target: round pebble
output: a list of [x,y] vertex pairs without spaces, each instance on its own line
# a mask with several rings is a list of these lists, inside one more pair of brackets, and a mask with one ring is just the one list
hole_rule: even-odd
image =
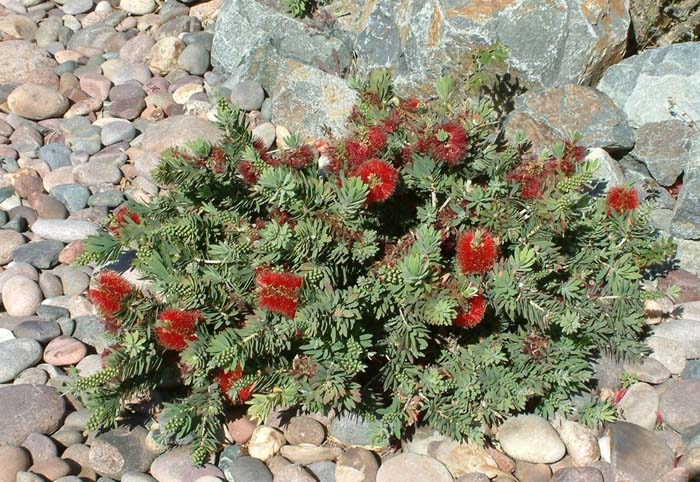
[[261,85],[255,81],[244,81],[234,85],[231,89],[230,99],[232,104],[241,108],[242,110],[249,111],[259,110],[264,100],[265,94]]
[[322,424],[310,417],[300,416],[291,418],[285,430],[285,436],[289,444],[296,445],[304,443],[315,445],[321,445],[325,440],[325,430]]
[[25,84],[15,89],[8,97],[7,102],[8,106],[11,111],[25,118],[35,120],[41,120],[60,116],[64,114],[69,106],[68,100],[57,90],[53,88],[36,84]]
[[564,457],[566,451],[563,443],[557,433],[548,421],[541,417],[534,415],[510,417],[500,428],[497,437],[505,453],[518,460],[533,463],[553,463]]
[[2,289],[2,301],[6,311],[12,316],[28,316],[33,314],[42,300],[42,293],[37,283],[25,276],[14,276],[5,282]]
[[85,357],[87,353],[87,347],[81,342],[69,336],[61,336],[54,339],[49,343],[44,351],[44,360],[48,363],[55,366],[60,366],[71,365],[77,363]]
[[129,13],[133,15],[145,15],[154,12],[157,6],[156,0],[121,0],[119,7],[124,11]]
[[416,454],[404,453],[391,458],[383,463],[380,467],[377,473],[376,482],[453,482],[452,476],[446,467],[437,460],[427,456]]

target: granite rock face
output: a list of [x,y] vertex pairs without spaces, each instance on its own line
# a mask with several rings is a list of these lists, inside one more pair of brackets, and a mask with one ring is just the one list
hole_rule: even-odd
[[[696,95],[700,88],[700,42],[687,42],[644,51],[640,54],[628,58],[609,68],[602,77],[597,88],[608,95],[627,115],[631,126],[636,128],[648,123],[675,119],[673,112],[682,113],[695,121],[700,120],[700,98]],[[669,103],[668,99],[672,99],[673,104]]]
[[[549,87],[575,83],[584,84],[597,80],[608,66],[623,58],[628,24],[627,0],[558,0],[547,2],[536,0],[412,0],[367,2],[363,0],[337,0],[311,21],[292,19],[273,2],[234,0],[225,3],[219,13],[213,44],[212,63],[216,69],[230,76],[231,83],[255,79],[269,92],[279,92],[277,104],[307,104],[310,97],[323,100],[314,104],[314,112],[331,110],[346,115],[351,93],[337,75],[346,72],[351,65],[360,75],[385,66],[393,70],[396,90],[402,94],[433,94],[435,81],[448,72],[459,74],[468,69],[474,49],[491,45],[499,40],[507,47],[509,67],[528,85]],[[329,120],[331,128],[335,127],[332,111],[323,117],[305,115],[306,126]],[[282,113],[276,112],[290,129],[294,127]],[[308,98],[296,99],[299,92]]]
[[533,90],[517,97],[515,101],[515,109],[509,116],[506,126],[507,131],[512,135],[516,131],[523,131],[532,143],[535,151],[551,146],[555,142],[565,139],[568,131],[579,131],[583,136],[582,143],[588,147],[611,150],[630,149],[634,144],[634,132],[628,125],[626,116],[612,101],[608,96],[592,88],[575,85],[568,85],[563,87]]

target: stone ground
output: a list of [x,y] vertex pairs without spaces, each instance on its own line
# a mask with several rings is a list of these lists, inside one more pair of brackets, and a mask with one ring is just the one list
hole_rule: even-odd
[[[456,443],[422,427],[400,450],[368,450],[371,424],[359,419],[278,412],[257,429],[243,413],[232,413],[222,428],[225,450],[201,469],[190,466],[188,447],[169,449],[153,441],[153,424],[95,434],[86,430],[87,414],[78,400],[57,391],[70,376],[86,376],[100,370],[105,346],[102,323],[85,294],[93,269],[71,265],[83,250],[83,239],[98,230],[100,221],[127,199],[145,200],[159,193],[149,174],[161,150],[200,136],[213,141],[219,135],[211,123],[216,96],[225,96],[246,110],[251,129],[269,146],[290,133],[283,124],[274,125],[270,94],[255,80],[225,79],[210,68],[214,20],[222,0],[189,5],[170,0],[161,5],[154,0],[93,1],[89,0],[0,0],[0,286],[3,310],[0,329],[0,482],[80,481],[169,482],[305,482],[519,481],[526,482],[676,482],[700,479],[700,283],[696,253],[700,212],[696,199],[698,130],[659,109],[649,93],[681,77],[681,85],[693,85],[700,76],[696,43],[659,55],[646,53],[625,61],[620,70],[644,71],[646,75],[615,82],[616,68],[608,69],[598,89],[579,86],[552,87],[520,96],[507,126],[537,133],[544,144],[570,127],[581,130],[606,169],[603,177],[612,182],[635,181],[657,190],[662,200],[658,223],[685,243],[685,268],[660,281],[660,287],[681,286],[679,303],[650,306],[651,356],[638,366],[620,365],[602,359],[597,367],[600,393],[617,401],[622,421],[593,431],[574,421],[548,422],[534,415],[510,419],[499,429],[495,448]],[[675,88],[682,107],[692,115],[697,101]],[[637,381],[624,391],[619,390],[623,372]],[[674,66],[653,70],[670,57]],[[159,404],[157,393],[145,412]]]

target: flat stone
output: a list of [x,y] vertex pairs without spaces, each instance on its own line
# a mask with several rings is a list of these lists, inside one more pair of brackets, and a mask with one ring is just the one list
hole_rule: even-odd
[[118,59],[113,59],[107,61],[101,66],[105,76],[115,85],[121,85],[131,81],[135,80],[144,85],[152,76],[151,72],[146,65],[139,63],[131,63]]
[[13,417],[7,419],[0,427],[0,445],[19,445],[33,432],[48,434],[55,432],[58,428],[65,414],[66,409],[64,400],[53,387],[42,385],[15,385],[13,386],[0,387],[0,404],[7,413],[12,413]]
[[53,187],[50,192],[53,196],[66,206],[68,212],[73,213],[77,212],[86,207],[89,198],[91,194],[88,188],[80,184],[63,184]]
[[681,269],[674,269],[666,274],[665,276],[658,279],[658,289],[665,290],[672,286],[676,286],[681,290],[676,300],[677,303],[685,303],[700,300],[700,277],[685,270]]
[[48,219],[64,219],[68,216],[68,212],[64,204],[52,196],[41,193],[33,195],[30,200],[30,205],[37,213],[38,217]]
[[110,122],[103,127],[101,133],[101,138],[102,142],[106,147],[123,141],[131,141],[136,135],[136,129],[130,122]]
[[685,368],[681,374],[681,378],[686,379],[700,380],[700,360],[689,360]]
[[653,330],[654,334],[658,336],[674,342],[685,354],[688,359],[700,359],[700,321],[694,320],[677,319],[668,321],[655,326]]
[[123,193],[117,190],[111,190],[94,194],[90,196],[87,202],[88,206],[102,206],[110,208],[116,207],[120,205],[124,202],[124,197]]
[[33,83],[53,87],[58,87],[58,76],[53,72],[57,64],[44,49],[28,41],[22,40],[4,40],[0,45],[0,56],[3,60],[3,67],[0,73],[0,85],[16,82],[20,84]]
[[1,32],[15,38],[31,41],[34,37],[37,30],[37,26],[34,21],[27,17],[19,15],[6,15],[0,18],[0,32]]
[[436,482],[453,482],[452,476],[446,467],[435,459],[423,455],[413,454],[400,454],[385,461],[380,467],[377,473],[376,482],[423,482],[427,481]]
[[32,231],[43,238],[50,240],[60,241],[64,243],[68,243],[75,240],[83,240],[92,235],[96,235],[99,231],[99,227],[93,223],[88,221],[76,220],[55,220],[38,219],[32,226]]
[[647,339],[647,344],[652,350],[650,356],[660,362],[673,374],[678,374],[682,372],[686,364],[687,353],[684,351],[683,346],[680,346],[673,340],[655,335]]
[[545,419],[535,415],[527,415],[508,418],[499,429],[497,437],[504,452],[515,459],[533,463],[554,463],[565,456],[565,447],[556,431]]
[[306,470],[300,466],[291,464],[278,469],[275,474],[275,480],[278,480],[288,482],[317,482],[317,480]]
[[41,291],[37,283],[33,280],[25,276],[18,275],[12,277],[5,282],[2,288],[2,302],[6,311],[12,316],[29,316],[33,314],[43,298]]
[[618,404],[619,409],[623,420],[639,425],[649,430],[653,430],[656,424],[657,418],[657,412],[659,408],[659,397],[656,391],[651,385],[639,382],[632,385]]
[[606,482],[601,471],[593,467],[587,467],[579,468],[571,467],[559,470],[553,474],[551,482]]
[[123,176],[123,174],[117,166],[103,163],[88,162],[75,167],[74,171],[76,180],[82,184],[89,186],[104,184],[118,184]]
[[671,375],[670,371],[660,362],[655,359],[646,357],[639,363],[634,364],[626,363],[624,367],[626,372],[631,374],[637,378],[640,381],[652,384],[660,384],[667,380]]
[[70,166],[72,165],[70,159],[71,150],[63,144],[57,143],[49,143],[41,147],[38,152],[39,158],[45,161],[49,166],[52,171],[60,167]]
[[320,482],[337,482],[335,476],[336,464],[332,462],[328,461],[323,461],[310,464],[305,468]]
[[179,56],[177,62],[177,66],[193,75],[203,75],[209,68],[210,64],[209,57],[210,57],[208,49],[204,46],[200,44],[195,43],[186,46]]
[[37,176],[33,175],[26,175],[20,177],[16,180],[14,185],[16,193],[21,197],[25,199],[29,199],[32,196],[42,191],[42,183],[41,179]]
[[577,422],[566,420],[562,424],[558,431],[560,436],[566,447],[567,452],[575,465],[580,467],[589,465],[600,459],[600,449],[596,438],[589,428]]
[[249,111],[259,110],[265,97],[265,93],[262,86],[257,81],[247,80],[238,83],[232,86],[230,98],[232,105],[237,106],[242,110]]
[[281,455],[296,464],[305,465],[326,460],[335,460],[343,453],[341,448],[335,447],[321,447],[309,444],[302,444],[298,445],[283,445],[280,450]]
[[700,135],[685,122],[678,120],[668,120],[660,122],[651,122],[643,125],[637,130],[635,146],[631,154],[637,159],[645,164],[653,178],[660,184],[664,186],[672,186],[684,171],[688,162],[698,159],[700,155]]
[[13,379],[22,371],[34,365],[41,360],[41,346],[37,341],[26,338],[18,338],[16,339],[8,340],[0,343],[0,379],[0,383],[4,383]]
[[284,76],[284,82],[271,87],[268,91],[272,93],[271,107],[273,119],[277,122],[284,125],[293,132],[312,137],[323,137],[321,126],[326,126],[334,133],[340,135],[345,131],[345,122],[355,103],[356,92],[350,89],[342,79],[313,67],[305,66],[299,66],[297,62],[290,61]]
[[272,427],[264,426],[260,426],[255,428],[248,444],[248,451],[250,456],[266,462],[270,460],[279,451],[286,441],[282,432]]
[[626,422],[615,422],[610,429],[611,445],[611,460],[616,480],[628,480],[636,482],[656,482],[673,468],[673,455],[668,446],[651,432],[637,425]]
[[179,115],[165,119],[150,126],[144,132],[140,147],[145,150],[159,153],[171,147],[185,148],[187,143],[200,138],[214,144],[220,139],[221,134],[213,123],[199,117]]
[[120,59],[133,64],[146,63],[148,55],[155,42],[150,35],[144,34],[142,33],[130,39],[120,48],[119,53]]
[[[700,161],[689,162],[685,169],[682,188],[681,187],[671,221],[671,234],[675,237],[683,239],[690,239],[695,240],[700,239],[700,196],[697,191],[700,189]],[[693,155],[695,160],[700,156],[700,137],[695,144],[697,147]]]
[[[700,42],[689,42],[646,50],[637,55],[629,57],[610,67],[605,73],[598,84],[597,88],[611,97],[616,104],[627,114],[630,125],[636,128],[650,122],[658,122],[675,119],[672,113],[680,108],[693,121],[700,121],[700,101],[695,94],[700,86]],[[673,100],[676,107],[669,106],[668,98]]]
[[[147,432],[143,427],[137,426],[130,430],[124,427],[108,431],[97,436],[90,447],[89,460],[91,467],[99,473],[105,476],[120,479],[123,474],[130,471],[147,472],[157,455],[146,449],[146,440]],[[168,482],[160,480],[154,470],[153,475],[160,482]]]
[[700,391],[700,380],[677,380],[670,384],[663,392],[660,397],[659,408],[661,414],[662,420],[675,430],[679,432],[689,427],[700,423],[700,397],[697,396]]
[[145,473],[136,471],[130,471],[123,474],[121,478],[121,482],[155,482],[155,479]]
[[35,432],[30,434],[29,434],[22,444],[22,447],[26,449],[31,456],[31,460],[35,462],[46,460],[58,456],[58,451],[56,445],[48,436]]
[[54,267],[58,262],[58,258],[59,254],[63,248],[63,244],[60,241],[47,240],[43,241],[34,241],[15,248],[13,255],[15,261],[20,262],[27,263],[39,269],[49,269]]
[[119,7],[123,10],[133,15],[145,15],[154,12],[157,6],[156,0],[121,0]]
[[589,87],[574,85],[536,90],[531,90],[515,98],[515,108],[509,115],[505,128],[511,137],[517,131],[522,131],[533,143],[533,147],[536,152],[566,138],[569,131],[577,131],[583,135],[582,143],[591,148],[599,147],[608,150],[630,149],[634,144],[634,131],[628,126],[626,116],[606,94]]
[[336,482],[371,482],[375,480],[379,467],[376,455],[370,451],[359,447],[351,447],[344,452],[338,459],[336,465]]
[[85,74],[80,77],[80,86],[81,90],[91,97],[104,101],[107,99],[111,85],[111,81],[99,73],[98,72]]
[[475,472],[482,472],[492,476],[497,474],[496,463],[493,459],[483,447],[476,444],[458,443],[451,440],[440,442],[429,454],[445,465],[454,477],[459,477],[468,473]]
[[76,364],[86,356],[87,352],[87,347],[81,342],[69,336],[60,336],[50,341],[44,351],[44,360],[48,363],[55,366],[62,366]]
[[516,467],[515,473],[514,474],[517,479],[521,481],[534,482],[550,482],[552,471],[548,465],[539,463],[537,464],[520,461],[518,461]]
[[94,6],[93,0],[68,0],[61,8],[65,14],[69,15],[73,15],[82,14],[90,11]]
[[62,116],[70,106],[68,100],[56,89],[37,84],[25,84],[13,90],[7,99],[7,103],[11,111],[25,118],[35,120],[40,120]]
[[234,482],[242,481],[259,482],[272,482],[273,478],[271,472],[265,464],[256,458],[245,456],[238,456],[231,463],[222,468],[227,481]]
[[19,233],[9,230],[0,230],[0,265],[5,265],[13,260],[13,253],[17,247],[24,245],[26,242],[25,238]]
[[182,51],[185,49],[185,44],[175,36],[160,38],[152,48],[151,48],[148,65],[152,72],[157,75],[166,75],[177,68],[177,60]]
[[29,338],[37,341],[40,343],[46,343],[59,336],[61,333],[59,326],[53,321],[27,320],[17,325],[13,330],[15,335],[19,338]]
[[334,418],[330,426],[329,434],[336,439],[345,445],[366,446],[370,446],[374,445],[372,438],[372,434],[376,426],[371,422],[366,421],[363,417],[353,414],[342,414]]
[[181,446],[173,449],[158,456],[153,462],[150,468],[151,475],[159,482],[178,482],[183,481],[185,475],[194,469],[191,456],[191,447],[187,446]]
[[298,416],[290,419],[284,431],[285,437],[288,443],[292,445],[309,444],[321,446],[325,440],[325,430],[322,424],[310,417]]

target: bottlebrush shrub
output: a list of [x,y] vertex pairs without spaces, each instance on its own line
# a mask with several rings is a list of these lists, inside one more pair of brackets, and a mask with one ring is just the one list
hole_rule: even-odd
[[496,118],[489,104],[455,100],[456,88],[449,78],[439,82],[437,100],[400,99],[393,94],[388,74],[379,72],[356,84],[360,92],[345,137],[294,145],[286,151],[266,152],[248,133],[238,114],[223,102],[220,107],[221,144],[212,146],[199,141],[188,151],[167,151],[153,177],[165,190],[148,205],[131,204],[116,213],[104,233],[87,241],[89,258],[100,263],[113,260],[124,250],[134,250],[134,266],[149,284],[150,295],[123,285],[112,272],[99,276],[90,297],[108,320],[116,342],[105,358],[105,370],[76,382],[93,411],[90,428],[112,425],[123,416],[129,399],[171,381],[164,390],[172,395],[158,421],[163,438],[172,443],[191,443],[198,462],[218,448],[215,433],[228,406],[246,403],[249,415],[262,422],[274,407],[298,406],[307,411],[349,411],[375,418],[382,430],[378,437],[399,436],[409,426],[423,422],[455,438],[478,439],[508,414],[533,410],[546,416],[571,411],[570,394],[585,388],[591,376],[590,360],[601,351],[632,359],[642,352],[643,300],[660,295],[639,288],[651,265],[666,261],[674,252],[670,242],[657,238],[649,223],[651,205],[625,186],[597,198],[591,186],[596,165],[584,160],[585,151],[573,138],[536,157],[522,153],[521,146],[494,145]]

